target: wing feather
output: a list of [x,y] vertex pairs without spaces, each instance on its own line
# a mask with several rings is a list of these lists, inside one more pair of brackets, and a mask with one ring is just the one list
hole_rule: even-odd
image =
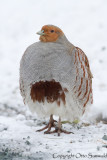
[[93,76],[91,72],[88,59],[84,52],[79,48],[77,47],[75,47],[75,57],[74,55],[75,59],[74,62],[76,73],[75,78],[74,93],[76,97],[76,98],[78,101],[83,107],[84,109],[87,105],[88,104],[92,104],[93,102],[92,86],[92,80]]

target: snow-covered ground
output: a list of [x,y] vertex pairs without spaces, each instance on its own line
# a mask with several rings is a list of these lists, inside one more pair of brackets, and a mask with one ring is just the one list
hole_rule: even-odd
[[[107,0],[40,0],[4,0],[0,0],[0,71],[0,140],[0,160],[8,159],[23,160],[27,159],[36,160],[41,159],[45,160],[58,159],[91,159],[96,159],[100,160],[107,159],[107,140],[102,139],[103,135],[107,135],[107,124],[103,124],[107,122],[107,22],[106,18],[107,12]],[[58,138],[56,134],[48,135],[44,135],[43,132],[35,132],[36,130],[44,125],[44,120],[40,120],[36,115],[31,115],[27,107],[23,103],[19,90],[19,65],[22,54],[29,45],[37,41],[39,37],[35,33],[41,29],[41,27],[46,24],[53,24],[60,27],[71,42],[76,46],[82,48],[89,58],[91,69],[94,77],[93,80],[93,85],[94,103],[84,116],[85,122],[92,122],[89,126],[81,123],[76,125],[65,124],[64,126],[69,130],[71,129],[75,134],[66,135],[62,134]],[[95,155],[100,157],[94,158]],[[98,123],[95,122],[96,118]]]

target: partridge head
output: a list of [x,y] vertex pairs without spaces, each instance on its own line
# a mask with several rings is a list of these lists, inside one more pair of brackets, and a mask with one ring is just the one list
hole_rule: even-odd
[[60,36],[64,35],[64,34],[61,29],[55,26],[51,25],[46,25],[42,27],[41,31],[37,32],[38,35],[40,35],[40,41],[45,42],[53,42],[57,41]]

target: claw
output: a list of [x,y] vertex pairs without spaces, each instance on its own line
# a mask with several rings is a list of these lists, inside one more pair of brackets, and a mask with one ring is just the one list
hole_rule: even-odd
[[52,129],[50,128],[55,127],[55,122],[57,122],[57,121],[53,119],[53,115],[51,115],[50,118],[49,123],[44,127],[43,128],[36,131],[37,132],[44,131],[42,130],[49,129],[43,133],[47,134],[48,134],[48,132]]
[[[58,136],[60,136],[60,133],[71,134],[69,133],[75,134],[72,132],[67,131],[63,129],[62,130],[61,118],[59,117],[58,125],[56,127],[55,122],[57,122],[57,121],[53,119],[53,115],[51,115],[50,118],[50,120],[48,124],[43,128],[39,130],[36,131],[38,132],[42,131],[46,129],[48,130],[43,133],[45,134],[58,133]],[[52,126],[53,128],[54,126],[55,130],[51,131]]]

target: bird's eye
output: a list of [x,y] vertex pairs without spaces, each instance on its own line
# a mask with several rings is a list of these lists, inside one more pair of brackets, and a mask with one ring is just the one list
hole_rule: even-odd
[[51,33],[55,32],[53,31],[55,30],[51,30]]

